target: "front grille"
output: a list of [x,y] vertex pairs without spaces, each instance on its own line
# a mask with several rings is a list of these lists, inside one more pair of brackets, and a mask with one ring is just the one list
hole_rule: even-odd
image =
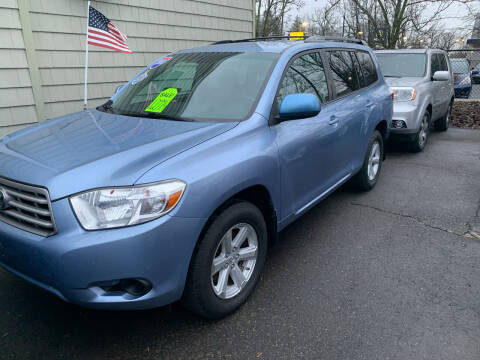
[[48,190],[45,188],[25,184],[3,178],[0,178],[0,197],[4,200],[0,202],[0,220],[11,225],[36,234],[42,236],[47,237],[56,233],[56,228],[50,201]]

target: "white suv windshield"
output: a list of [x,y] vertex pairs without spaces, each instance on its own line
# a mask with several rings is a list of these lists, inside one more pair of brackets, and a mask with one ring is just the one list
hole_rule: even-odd
[[108,110],[118,114],[179,120],[202,121],[237,121],[244,120],[251,112],[258,99],[278,54],[260,53],[204,52],[206,53],[183,53],[167,58],[158,66],[152,66],[144,72],[139,75],[122,91],[114,99]]
[[426,65],[426,54],[392,53],[376,53],[377,57],[379,61],[382,72],[385,77],[422,77],[425,75]]

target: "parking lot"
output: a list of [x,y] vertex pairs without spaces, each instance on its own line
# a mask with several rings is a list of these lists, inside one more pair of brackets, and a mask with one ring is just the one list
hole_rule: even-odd
[[480,131],[451,129],[446,133],[433,133],[425,152],[414,155],[394,146],[389,153],[377,187],[369,193],[356,193],[344,187],[281,233],[279,242],[270,252],[261,282],[247,303],[238,312],[221,321],[205,321],[183,310],[179,305],[141,312],[105,312],[88,310],[67,304],[0,269],[0,359],[133,359],[140,358],[173,359],[207,358],[226,359],[291,359],[296,358],[321,359],[480,359],[480,239],[475,235],[480,227]]

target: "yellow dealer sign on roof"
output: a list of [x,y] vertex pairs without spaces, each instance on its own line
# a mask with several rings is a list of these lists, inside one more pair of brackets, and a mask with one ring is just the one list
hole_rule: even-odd
[[303,40],[304,36],[304,32],[290,32],[289,35],[289,40]]

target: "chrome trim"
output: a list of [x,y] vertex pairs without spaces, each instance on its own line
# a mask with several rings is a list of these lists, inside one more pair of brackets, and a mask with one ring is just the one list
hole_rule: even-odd
[[317,202],[332,192],[339,186],[347,180],[351,175],[351,173],[349,173],[341,179],[336,183],[326,190],[309,202],[301,208],[295,212],[295,215],[298,215]]
[[48,190],[43,187],[26,184],[16,181],[0,177],[0,189],[3,189],[7,195],[6,203],[6,207],[0,210],[0,220],[8,224],[18,228],[41,236],[46,237],[56,234],[57,230],[55,223]]

